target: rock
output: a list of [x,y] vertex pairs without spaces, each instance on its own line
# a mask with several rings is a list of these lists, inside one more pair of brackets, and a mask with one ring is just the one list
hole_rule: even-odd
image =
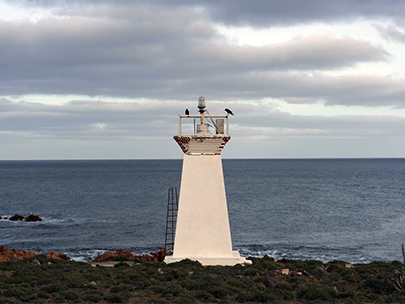
[[35,259],[31,262],[31,263],[36,266],[40,266],[41,264],[39,260]]
[[150,255],[141,255],[139,256],[135,256],[135,259],[139,261],[146,262],[153,262],[153,257]]
[[[4,245],[0,245],[0,262],[9,261],[15,259],[19,260],[20,259],[32,258],[41,254],[36,253],[33,251],[28,251],[26,252],[22,250],[16,249],[9,249],[4,247]],[[60,260],[69,260],[68,256],[62,253],[61,253],[53,251],[46,253],[45,256],[47,259]],[[37,262],[34,262],[35,260],[33,261],[34,265]]]
[[103,254],[97,256],[95,260],[92,262],[100,262],[113,261],[117,259],[118,258],[123,258],[131,260],[133,260],[136,258],[135,257],[131,252],[130,250],[122,249],[120,250],[115,251],[117,252],[107,252]]
[[263,258],[264,260],[275,261],[273,257],[271,257],[266,254]]
[[283,258],[278,260],[277,259],[277,263],[281,265],[292,262],[292,259],[289,259]]
[[42,220],[39,216],[31,214],[29,216],[25,218],[25,221],[29,222],[33,222],[42,221]]
[[69,258],[68,256],[64,254],[59,252],[52,251],[47,253],[46,252],[45,256],[47,259],[60,260],[69,260]]
[[290,271],[289,269],[281,269],[281,273],[284,275],[288,275]]
[[118,250],[115,252],[107,252],[96,257],[93,262],[100,262],[115,261],[121,258],[124,258],[128,260],[136,260],[142,262],[160,262],[164,261],[167,252],[164,248],[154,253],[153,256],[148,254],[136,256],[132,254],[130,250],[121,249],[123,250]]
[[98,284],[94,281],[92,281],[88,283],[85,285],[91,286],[95,286]]
[[20,221],[24,220],[24,216],[17,214],[13,215],[15,216],[10,217],[10,219],[8,220],[15,221]]
[[156,252],[155,253],[153,257],[153,262],[163,262],[165,258],[167,251],[168,250],[162,249]]
[[0,248],[0,262],[9,261],[15,259],[20,259],[29,258],[33,257],[37,255],[35,252],[31,251],[26,252],[22,250],[14,249],[9,249],[4,247],[4,245],[1,245]]
[[107,252],[100,255],[100,254],[95,258],[93,262],[99,262],[114,261],[114,259],[118,256],[112,252]]
[[350,269],[354,269],[355,267],[355,266],[349,263],[345,264],[345,267]]

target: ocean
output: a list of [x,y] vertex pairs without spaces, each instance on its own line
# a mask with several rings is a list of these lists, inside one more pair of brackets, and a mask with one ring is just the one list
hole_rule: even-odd
[[[339,260],[355,263],[402,260],[401,245],[405,240],[405,159],[224,159],[223,163],[233,247],[244,256],[262,256],[266,254],[275,258],[316,259],[324,261]],[[62,160],[58,161],[0,161],[0,215],[9,217],[17,213],[27,216],[31,213],[41,216],[44,221],[34,222],[0,220],[0,244],[7,247],[39,252],[58,251],[65,253],[74,260],[84,261],[106,251],[129,249],[136,255],[153,252],[164,247],[167,195],[168,187],[180,187],[182,160]]]

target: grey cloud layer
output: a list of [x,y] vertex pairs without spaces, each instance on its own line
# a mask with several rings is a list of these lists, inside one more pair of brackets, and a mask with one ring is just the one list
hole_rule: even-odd
[[[275,97],[288,99],[296,96],[321,99],[330,98],[324,92],[337,86],[317,76],[310,81],[305,77],[298,76],[290,71],[315,71],[353,67],[362,62],[385,61],[388,55],[384,50],[367,42],[347,37],[336,37],[331,35],[301,36],[287,42],[259,47],[230,45],[217,33],[208,20],[185,8],[169,10],[146,7],[96,6],[82,9],[70,18],[43,20],[35,24],[19,21],[0,23],[0,69],[0,91],[2,95],[45,94],[77,94],[141,98],[186,100],[202,93],[218,98],[256,98]],[[396,83],[384,82],[389,92],[397,90]],[[383,98],[396,105],[397,100],[388,94]],[[300,82],[311,87],[308,92],[299,89]],[[337,103],[339,99],[332,97],[324,102]],[[298,88],[291,87],[291,82],[298,83]],[[343,80],[333,79],[338,85]]]
[[[207,0],[203,1],[199,0],[139,0],[131,3],[132,5],[143,6],[143,5],[160,7],[165,6],[167,10],[176,7],[185,7],[200,8],[200,11],[217,22],[226,24],[237,25],[243,25],[247,24],[253,26],[266,27],[274,25],[284,25],[313,22],[343,21],[361,18],[390,19],[396,19],[401,20],[405,14],[405,3],[401,0],[387,0],[383,2],[379,0],[362,0],[358,1],[352,0],[331,1],[315,0],[257,0],[253,1],[247,0]],[[71,6],[75,3],[81,5],[90,5],[111,4],[124,6],[128,6],[129,1],[125,0],[73,0],[69,1],[59,0],[32,0],[23,2],[26,5],[52,7],[67,7]],[[8,1],[13,3],[16,1]]]

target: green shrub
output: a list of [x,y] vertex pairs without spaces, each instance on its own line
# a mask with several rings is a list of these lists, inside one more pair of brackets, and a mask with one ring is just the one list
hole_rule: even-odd
[[97,294],[86,294],[88,295],[83,295],[81,298],[81,300],[95,303],[100,302],[103,298],[103,297]]
[[41,288],[42,291],[45,291],[49,293],[54,293],[62,291],[64,289],[61,285],[56,283],[52,283],[52,284],[43,285]]
[[378,294],[385,294],[393,292],[395,289],[393,285],[387,280],[389,279],[379,279],[371,277],[366,280],[362,282],[361,287],[367,290],[368,292]]
[[135,289],[133,285],[125,284],[114,285],[110,290],[110,292],[114,293],[124,291],[130,292],[135,290],[133,289]]
[[164,292],[165,291],[165,287],[160,284],[156,285],[153,285],[148,287],[148,291],[149,290],[154,294],[160,294]]
[[65,291],[61,292],[61,294],[66,300],[73,301],[77,300],[79,297],[79,296],[75,291],[69,290],[67,291]]
[[180,302],[178,303],[189,303],[194,302],[194,295],[189,291],[181,286],[177,284],[170,284],[165,290],[162,295],[167,299],[169,300],[173,300],[177,298],[182,300],[183,301],[179,300]]
[[333,298],[337,296],[337,292],[334,289],[327,286],[311,284],[307,284],[309,285],[303,285],[301,289],[297,291],[296,295],[298,299],[303,299],[311,301],[332,301]]
[[245,271],[243,273],[244,276],[251,276],[249,277],[256,276],[258,274],[260,274],[262,272],[261,269],[254,267],[246,267]]
[[288,291],[292,290],[292,287],[290,283],[286,281],[284,282],[282,282],[276,285],[275,288],[275,289],[282,290],[288,290]]
[[316,260],[294,260],[289,263],[288,264],[288,268],[291,269],[300,269],[309,271],[313,270],[318,267],[320,267],[324,265],[323,262]]
[[249,302],[260,303],[264,303],[275,299],[273,295],[269,293],[269,291],[265,289],[261,289],[256,288],[249,290],[240,292],[236,297],[236,301],[241,302],[239,303]]
[[211,283],[205,282],[207,281],[199,277],[190,277],[179,282],[182,287],[187,289],[190,290],[202,290],[208,288],[209,285],[211,285]]
[[121,294],[107,294],[104,298],[107,302],[108,303],[120,303],[126,300],[127,298],[127,297]]
[[201,290],[197,292],[196,293],[196,298],[202,300],[212,302],[215,300],[215,297],[209,292],[205,290]]
[[181,268],[183,269],[191,267],[192,268],[201,268],[203,267],[201,263],[197,261],[193,261],[189,259],[185,259],[171,264],[169,266],[173,268]]
[[81,296],[81,300],[95,303],[99,302],[102,300],[103,300],[104,293],[100,291],[96,290],[89,290],[84,292],[83,292]]
[[208,289],[208,290],[214,297],[219,298],[223,298],[234,294],[239,290],[225,283],[218,283],[216,287],[212,288]]
[[17,303],[21,303],[18,299],[11,297],[4,297],[0,296],[0,303],[5,303],[10,304]]
[[37,292],[37,298],[47,299],[51,297],[50,296],[46,291],[41,290]]
[[5,297],[19,297],[28,295],[32,293],[33,292],[31,288],[16,286],[18,287],[11,287],[4,290],[3,289],[2,296]]
[[194,294],[186,290],[180,294],[178,299],[176,299],[175,303],[193,303],[195,302],[195,298]]
[[163,294],[166,298],[173,296],[177,296],[186,289],[177,284],[170,284],[166,289]]

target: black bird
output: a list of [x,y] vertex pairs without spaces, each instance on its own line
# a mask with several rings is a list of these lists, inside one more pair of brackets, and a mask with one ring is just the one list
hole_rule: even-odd
[[231,115],[234,115],[232,111],[230,109],[226,108],[225,107],[225,112],[226,112]]
[[185,111],[185,115],[190,115],[189,110],[187,108]]

